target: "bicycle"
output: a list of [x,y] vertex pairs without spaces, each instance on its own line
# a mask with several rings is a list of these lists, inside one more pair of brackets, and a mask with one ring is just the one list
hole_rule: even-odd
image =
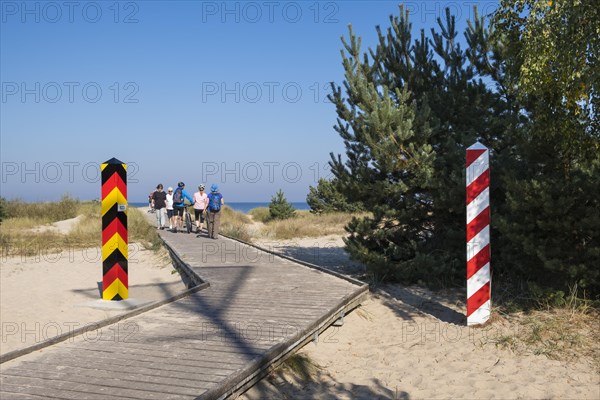
[[[185,205],[182,207],[183,211],[183,216],[181,217],[183,220],[183,224],[187,233],[191,233],[192,227],[192,220],[191,215],[188,210],[188,206],[189,207],[193,205]],[[176,233],[178,230],[178,222],[176,219],[173,229],[171,231]]]
[[182,208],[184,208],[184,223],[188,234],[191,233],[192,229],[192,220],[191,215],[188,210],[188,206],[189,207],[192,205],[186,205]]

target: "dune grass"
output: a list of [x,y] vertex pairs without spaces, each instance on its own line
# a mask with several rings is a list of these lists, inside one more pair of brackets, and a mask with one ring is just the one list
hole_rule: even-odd
[[253,221],[266,223],[269,220],[270,216],[269,208],[265,207],[260,207],[256,208],[253,208],[247,213],[251,216]]
[[13,227],[20,229],[27,229],[36,226],[55,222],[76,217],[78,214],[78,208],[81,203],[68,195],[64,195],[60,201],[56,202],[49,202],[27,203],[19,199],[15,199],[4,202],[6,218],[2,223],[2,228]]
[[132,207],[128,209],[128,226],[129,242],[138,242],[143,244],[146,249],[157,250],[162,247],[162,241],[159,236],[154,225],[150,224],[142,211],[137,208]]
[[317,237],[329,235],[342,235],[346,234],[345,227],[353,218],[364,214],[334,213],[330,213],[318,215],[303,210],[296,212],[296,217],[284,220],[272,220],[266,223],[261,230],[261,235],[266,238],[283,240],[307,237]]
[[[35,203],[25,203],[18,200],[6,201],[7,217],[3,220],[0,232],[0,247],[2,256],[34,256],[42,254],[57,253],[66,250],[101,246],[101,202],[82,202],[66,196],[59,202]],[[161,247],[161,241],[156,231],[148,222],[142,212],[135,208],[128,208],[128,243],[139,242],[146,248],[156,250]],[[35,231],[36,227],[67,219],[74,218],[78,216],[82,217],[67,234],[60,233],[53,230]]]
[[220,232],[227,236],[229,236],[247,242],[251,241],[251,236],[248,227],[252,220],[245,214],[235,210],[225,205],[221,210],[221,223]]
[[579,293],[575,286],[562,302],[535,301],[529,309],[518,311],[514,309],[505,312],[502,306],[497,307],[493,314],[492,323],[513,326],[507,333],[498,335],[493,335],[489,340],[498,347],[506,349],[518,354],[528,354],[543,355],[550,359],[566,361],[587,360],[600,373],[600,317],[600,309],[598,303],[587,300]]
[[321,367],[308,356],[308,355],[300,353],[295,353],[286,359],[275,372],[277,374],[289,374],[293,377],[301,382],[308,382],[316,380]]
[[[295,217],[283,220],[270,220],[269,208],[263,207],[251,209],[247,215],[233,210],[226,206],[221,220],[222,234],[250,242],[254,239],[274,239],[283,240],[307,237],[311,238],[329,235],[346,235],[345,227],[353,218],[367,215],[364,213],[357,213],[353,214],[338,212],[339,213],[314,214],[306,210],[297,210]],[[259,223],[258,227],[250,225]]]

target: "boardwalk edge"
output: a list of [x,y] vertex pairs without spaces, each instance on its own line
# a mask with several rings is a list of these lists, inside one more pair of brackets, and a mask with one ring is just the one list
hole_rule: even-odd
[[288,340],[275,346],[260,359],[230,378],[218,387],[204,393],[196,398],[198,400],[234,398],[242,394],[279,366],[297,350],[312,340],[315,334],[319,335],[328,328],[337,320],[357,307],[367,298],[369,290],[368,284],[358,280],[320,266],[303,261],[226,235],[220,234],[222,236],[241,243],[312,269],[318,270],[349,282],[358,286],[353,292],[347,295],[334,307],[309,327]]
[[289,340],[276,346],[257,362],[240,372],[237,377],[247,375],[247,377],[236,383],[236,379],[230,379],[231,382],[227,386],[227,382],[219,388],[212,391],[207,392],[196,398],[198,400],[235,398],[245,392],[278,367],[288,358],[294,354],[297,350],[313,340],[315,334],[319,335],[331,326],[340,316],[348,314],[362,303],[366,298],[368,294],[368,287],[366,288],[360,288],[344,297],[332,311],[321,318],[313,325]]

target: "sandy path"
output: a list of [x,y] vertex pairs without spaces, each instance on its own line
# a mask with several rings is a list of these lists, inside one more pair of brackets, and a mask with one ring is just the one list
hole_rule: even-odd
[[70,219],[55,222],[51,224],[43,225],[31,229],[31,231],[35,233],[40,232],[44,232],[49,231],[59,233],[66,234],[83,218],[81,215]]

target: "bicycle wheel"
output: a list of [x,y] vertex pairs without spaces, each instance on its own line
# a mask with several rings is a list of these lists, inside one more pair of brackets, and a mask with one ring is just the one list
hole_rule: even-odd
[[192,229],[192,222],[191,217],[188,211],[187,213],[186,211],[185,216],[185,222],[187,233],[190,233]]

